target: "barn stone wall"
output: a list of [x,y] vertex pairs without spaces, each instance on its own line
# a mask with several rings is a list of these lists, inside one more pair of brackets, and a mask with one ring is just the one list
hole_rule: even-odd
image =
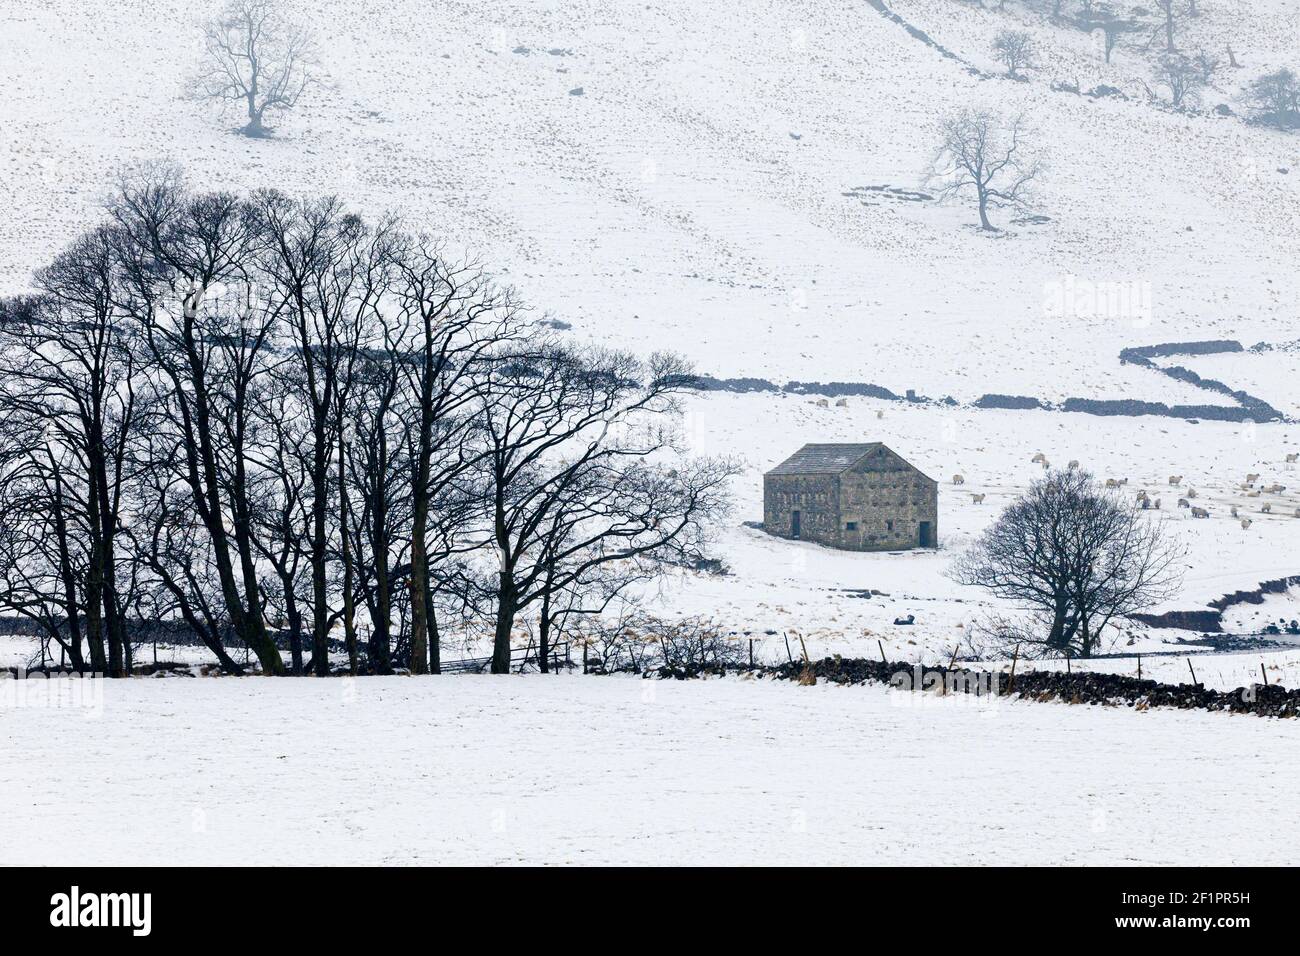
[[801,527],[800,540],[814,541],[833,546],[839,547],[838,477],[834,475],[766,475],[764,482],[764,527],[769,533],[786,538],[792,537],[792,513],[797,509],[801,514]]
[[[873,463],[870,470],[840,475],[840,548],[854,550],[899,550],[921,546],[920,527],[922,522],[930,522],[930,546],[938,542],[937,483],[909,467],[878,467]],[[857,528],[847,528],[853,522]]]

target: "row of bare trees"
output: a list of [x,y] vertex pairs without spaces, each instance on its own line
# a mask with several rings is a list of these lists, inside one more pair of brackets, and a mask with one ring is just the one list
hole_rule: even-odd
[[26,617],[79,668],[124,675],[131,669],[133,642],[148,625],[181,628],[201,640],[227,671],[242,672],[231,648],[249,648],[263,673],[326,673],[341,638],[349,670],[438,672],[449,625],[460,636],[481,627],[492,636],[493,672],[508,670],[512,636],[522,616],[536,622],[542,651],[572,616],[596,613],[668,563],[698,558],[711,522],[726,508],[733,462],[684,457],[676,425],[682,397],[693,381],[683,360],[665,353],[646,358],[561,340],[479,270],[450,262],[439,244],[388,219],[368,224],[333,198],[302,201],[269,190],[249,195],[189,192],[174,172],[152,171],[121,186],[106,221],[77,240],[36,276],[37,294],[3,302],[0,317],[0,611]]

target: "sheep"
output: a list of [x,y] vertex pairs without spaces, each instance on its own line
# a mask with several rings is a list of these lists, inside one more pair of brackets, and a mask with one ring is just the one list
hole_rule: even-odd
[[1154,510],[1161,510],[1162,504],[1162,500],[1157,498],[1154,503]]
[[883,419],[884,415],[883,410],[877,410],[876,415],[877,419]]
[[1286,463],[1295,463],[1300,460],[1300,453],[1288,453],[1286,456]]
[[1282,494],[1286,489],[1286,487],[1279,484],[1273,484],[1264,489],[1264,493],[1269,494]]
[[1230,509],[1231,515],[1234,519],[1239,517],[1239,511],[1238,506],[1232,505]]
[[1272,507],[1271,503],[1265,503],[1260,507],[1260,512],[1264,514],[1272,514]]
[[1250,528],[1252,524],[1252,519],[1248,518],[1242,518],[1240,522],[1242,529],[1245,530]]
[[822,408],[828,408],[829,404],[828,400],[823,398],[824,399],[818,399],[816,402],[817,407]]
[[1252,474],[1247,475],[1246,479],[1246,483],[1253,486],[1254,483],[1259,480],[1260,476],[1259,474]]
[[1046,471],[1050,470],[1051,464],[1047,459],[1044,459],[1041,464],[1042,470]]
[[1261,496],[1261,492],[1258,490],[1248,491],[1246,496],[1252,498],[1257,498]]
[[1068,470],[1078,470],[1080,467],[1080,462],[1077,460],[1070,460],[1067,465]]
[[1108,489],[1117,489],[1120,485],[1116,479],[1110,478],[1105,481],[1105,487]]
[[1182,481],[1182,475],[1178,475],[1174,476],[1170,476],[1167,483],[1171,486],[1176,486],[1181,485]]
[[1187,495],[1188,499],[1195,499],[1198,495],[1197,491],[1193,488],[1189,488]]
[[983,503],[985,498],[985,493],[980,493],[978,494],[971,494],[972,503],[977,505]]
[[1194,506],[1191,510],[1192,517],[1195,519],[1208,519],[1210,516],[1208,510],[1203,508]]
[[1046,456],[1041,452],[1037,452],[1031,460],[1031,463],[1041,463],[1046,461]]
[[962,485],[965,483],[965,479],[962,474],[958,473],[953,475],[952,482],[953,486]]
[[835,402],[835,407],[840,408],[848,408],[848,402],[846,398],[841,398]]
[[1179,498],[1177,506],[1180,508],[1190,508],[1190,502],[1185,498]]

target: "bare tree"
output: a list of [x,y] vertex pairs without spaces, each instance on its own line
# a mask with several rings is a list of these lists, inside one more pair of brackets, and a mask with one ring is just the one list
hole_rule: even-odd
[[1176,50],[1176,34],[1183,17],[1187,13],[1188,9],[1186,0],[1153,0],[1156,12],[1160,20],[1159,30],[1164,33],[1166,54],[1173,54]]
[[1248,98],[1255,111],[1255,121],[1285,129],[1300,127],[1300,80],[1292,70],[1284,68],[1260,77],[1252,82],[1248,90]]
[[[332,513],[335,506],[347,511],[343,495],[346,472],[339,469],[339,445],[345,438],[351,370],[364,333],[385,289],[391,261],[391,226],[384,224],[372,231],[333,198],[298,203],[276,193],[263,193],[256,197],[265,226],[265,248],[258,260],[271,302],[267,306],[286,327],[292,346],[292,359],[278,365],[277,372],[291,375],[294,383],[288,392],[308,426],[304,442],[308,468],[310,521],[307,532],[312,582],[312,659],[314,672],[321,677],[328,672],[328,637],[332,616],[328,579],[330,556],[336,549],[347,550],[347,541]],[[346,636],[353,639],[349,588],[342,595]],[[342,573],[351,575],[351,561],[345,561]]]
[[[688,547],[692,536],[726,503],[725,485],[735,468],[727,463],[670,469],[647,462],[672,447],[666,432],[654,426],[676,410],[677,397],[692,386],[688,368],[675,356],[660,353],[645,363],[627,354],[592,348],[576,349],[544,342],[522,354],[505,354],[488,366],[480,383],[475,419],[487,448],[485,475],[489,525],[488,538],[496,554],[498,578],[492,671],[500,674],[509,668],[511,634],[517,615],[536,601],[548,602],[568,589],[581,587],[585,577],[616,562],[633,562],[677,546]],[[544,627],[550,627],[550,605],[542,616]]]
[[25,316],[15,316],[0,329],[0,412],[14,424],[30,422],[28,466],[39,472],[53,507],[67,519],[67,507],[74,504],[84,521],[88,547],[84,603],[94,663],[100,665],[96,652],[107,640],[107,672],[114,677],[130,672],[130,645],[126,634],[124,601],[118,585],[123,476],[136,411],[134,357],[124,335],[125,317],[114,304],[115,236],[111,227],[100,227],[79,238],[35,278],[43,293]]
[[[260,572],[254,541],[254,488],[249,473],[257,392],[271,367],[276,317],[258,301],[250,271],[264,237],[264,223],[257,206],[232,194],[217,193],[190,195],[171,174],[151,172],[139,181],[124,184],[110,210],[120,229],[121,309],[129,315],[146,364],[151,422],[142,437],[142,470],[151,475],[157,532],[181,533],[175,523],[189,518],[178,510],[174,492],[182,485],[188,493],[191,509],[202,525],[220,586],[222,614],[206,616],[214,627],[225,621],[258,657],[266,674],[283,674],[284,664],[265,624]],[[192,588],[193,565],[176,565],[167,589],[183,605]],[[179,611],[193,625],[202,609],[190,606]],[[168,564],[157,563],[155,573],[167,574]]]
[[995,522],[949,569],[950,576],[959,583],[984,587],[1028,614],[1028,622],[999,628],[1014,639],[1041,645],[1048,653],[1091,655],[1113,619],[1139,611],[1175,593],[1181,550],[1167,538],[1161,526],[1105,490],[1086,471],[1052,471],[1004,511]]
[[993,50],[998,59],[1006,68],[1008,77],[1020,78],[1021,70],[1031,68],[1034,64],[1036,49],[1032,38],[1028,32],[1005,30],[999,33],[993,42]]
[[1205,86],[1205,77],[1203,68],[1190,58],[1180,53],[1164,54],[1157,63],[1157,82],[1169,91],[1171,104],[1176,108],[1195,104],[1199,90]]
[[1099,3],[1094,5],[1092,11],[1081,24],[1087,31],[1098,30],[1102,31],[1105,62],[1110,63],[1114,52],[1124,35],[1140,31],[1143,27],[1136,21],[1123,14],[1116,5],[1109,3]]
[[268,112],[286,111],[294,107],[313,80],[313,46],[310,31],[284,17],[279,0],[232,0],[220,15],[204,26],[205,63],[202,72],[193,80],[192,91],[195,96],[207,99],[242,103],[248,119],[243,131],[247,136],[261,137],[269,132],[265,122]]
[[928,180],[941,195],[948,197],[974,192],[982,230],[997,231],[988,218],[989,206],[1024,207],[1027,203],[1031,184],[1041,173],[1041,163],[1025,155],[1023,120],[1019,117],[1006,120],[986,111],[963,110],[943,120],[940,127],[941,144],[933,159]]
[[[403,382],[401,404],[409,421],[407,457],[411,470],[410,570],[408,580],[411,614],[411,670],[415,673],[440,670],[440,651],[435,619],[431,577],[440,557],[446,557],[458,549],[451,541],[458,522],[439,518],[437,506],[453,502],[457,512],[465,497],[458,492],[466,474],[478,464],[480,452],[470,447],[465,437],[474,424],[468,412],[477,395],[477,376],[483,363],[497,346],[528,334],[529,326],[511,291],[496,287],[476,268],[449,263],[436,243],[417,237],[396,258],[396,275],[392,297],[396,306],[384,317],[386,346],[395,357]],[[444,548],[433,548],[434,541],[442,541]]]

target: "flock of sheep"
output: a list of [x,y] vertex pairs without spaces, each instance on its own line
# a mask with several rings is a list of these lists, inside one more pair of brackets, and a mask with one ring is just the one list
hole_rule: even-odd
[[[1237,489],[1249,498],[1258,498],[1267,495],[1280,495],[1286,491],[1286,486],[1276,483],[1257,488],[1261,475],[1257,473],[1250,473]],[[1189,509],[1192,519],[1208,519],[1212,515],[1208,509],[1192,503],[1198,496],[1196,489],[1189,486],[1184,496],[1178,498],[1177,507]],[[1162,510],[1162,499],[1152,498],[1144,488],[1137,492],[1137,503],[1144,510]],[[1240,515],[1240,505],[1232,504],[1230,508],[1231,516],[1239,521],[1242,529],[1249,529],[1254,519]],[[1128,484],[1128,478],[1108,478],[1105,483],[1106,489],[1119,490]],[[1031,462],[1040,465],[1045,470],[1051,469],[1050,462],[1043,453],[1039,452],[1032,457]],[[1183,475],[1171,475],[1168,479],[1169,486],[1179,488],[1183,485]],[[1260,506],[1259,514],[1273,514],[1273,502],[1264,501]],[[985,502],[986,493],[971,493],[972,504],[979,505]],[[1300,453],[1288,453],[1285,460],[1287,464],[1296,464],[1300,459]],[[952,485],[957,486],[965,485],[965,477],[959,473],[952,476]],[[1079,460],[1071,460],[1067,467],[1072,470],[1080,467]],[[1300,507],[1295,507],[1294,516],[1300,519]]]

